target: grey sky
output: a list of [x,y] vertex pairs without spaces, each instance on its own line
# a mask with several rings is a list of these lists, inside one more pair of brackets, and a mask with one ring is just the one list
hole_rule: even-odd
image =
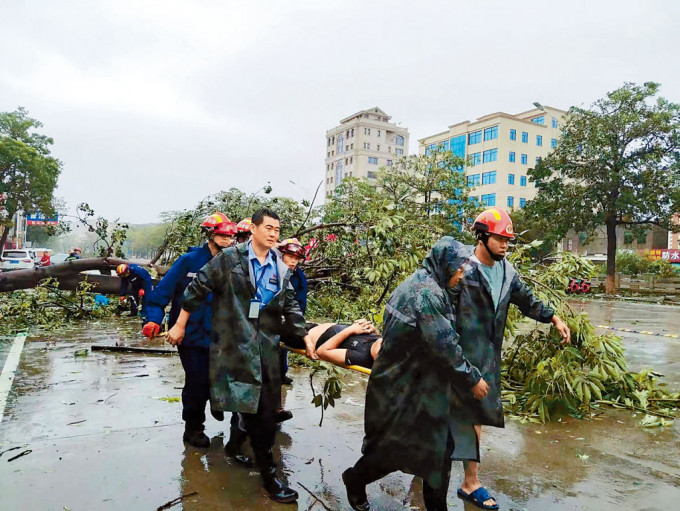
[[85,200],[100,214],[136,223],[156,221],[161,211],[191,207],[205,195],[234,186],[252,193],[270,181],[276,194],[309,199],[324,173],[325,130],[355,111],[378,105],[411,132],[411,153],[417,152],[417,139],[446,129],[448,125],[499,110],[514,113],[529,109],[533,101],[561,108],[590,103],[625,82],[661,81],[663,95],[671,101],[680,102],[680,66],[675,55],[680,44],[680,1],[467,1],[451,0],[434,2],[349,0],[265,1],[17,1],[0,0],[0,111],[13,110],[20,105],[45,124],[43,132],[55,138],[53,153],[65,163],[57,194],[73,206]]

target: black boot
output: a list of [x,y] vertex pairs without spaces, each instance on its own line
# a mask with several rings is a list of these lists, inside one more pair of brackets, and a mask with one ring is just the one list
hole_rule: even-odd
[[204,434],[203,430],[193,430],[185,429],[183,440],[191,445],[195,447],[202,448],[206,448],[210,446],[210,440],[207,435]]
[[224,412],[220,410],[216,410],[211,408],[211,415],[218,421],[223,421],[224,419]]
[[289,420],[293,418],[293,413],[287,410],[281,409],[282,410],[277,410],[275,413],[275,421],[276,423],[280,423]]
[[351,507],[357,511],[370,511],[370,505],[367,497],[365,485],[356,482],[352,476],[352,467],[343,472],[342,477],[344,483],[346,487],[347,497]]
[[272,500],[282,503],[294,503],[298,498],[298,493],[287,485],[276,476],[276,467],[273,461],[273,456],[270,448],[265,451],[260,451],[256,452],[256,459],[260,472],[263,481],[263,485]]
[[245,432],[241,431],[238,425],[238,420],[232,420],[230,431],[230,436],[228,441],[224,448],[225,454],[227,457],[239,463],[248,467],[252,467],[253,463],[251,459],[242,453],[242,448],[247,436]]

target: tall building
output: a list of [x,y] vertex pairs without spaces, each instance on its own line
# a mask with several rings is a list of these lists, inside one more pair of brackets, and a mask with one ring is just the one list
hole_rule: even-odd
[[466,121],[451,125],[448,130],[419,140],[419,154],[427,154],[439,146],[468,161],[465,170],[468,186],[474,188],[469,195],[476,197],[482,205],[500,207],[510,211],[514,208],[522,208],[527,201],[535,197],[536,191],[534,184],[528,181],[527,170],[534,167],[538,160],[546,156],[555,147],[560,136],[560,122],[566,111],[551,107],[539,105],[534,109],[514,115],[501,112],[494,113],[478,118],[475,122]]
[[339,125],[327,131],[325,186],[326,197],[330,197],[335,189],[345,177],[373,178],[381,167],[390,167],[394,160],[408,154],[409,133],[408,129],[388,121],[392,118],[379,108],[374,108],[360,111],[340,121]]

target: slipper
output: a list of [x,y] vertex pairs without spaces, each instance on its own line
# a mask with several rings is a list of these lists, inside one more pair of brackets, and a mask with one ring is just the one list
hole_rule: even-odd
[[484,502],[490,499],[495,499],[488,491],[484,486],[483,486],[468,494],[460,488],[457,491],[458,497],[462,499],[470,502],[476,506],[482,509],[491,510],[498,510],[499,508],[498,504],[489,505],[485,505]]

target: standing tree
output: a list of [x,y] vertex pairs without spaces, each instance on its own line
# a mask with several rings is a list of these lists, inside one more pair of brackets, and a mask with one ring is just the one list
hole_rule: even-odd
[[4,194],[4,216],[0,216],[2,231],[0,238],[0,247],[4,247],[12,222],[13,217],[19,209],[30,213],[39,211],[47,215],[53,214],[53,194],[61,168],[61,162],[50,155],[49,146],[53,144],[53,139],[34,131],[43,126],[40,122],[30,117],[24,108],[20,107],[14,112],[0,112],[0,193]]
[[628,83],[599,100],[589,109],[572,107],[564,121],[562,137],[553,152],[528,173],[537,185],[539,195],[528,204],[525,217],[549,226],[556,239],[560,239],[571,229],[591,234],[599,227],[605,226],[607,235],[607,270],[606,291],[609,295],[615,292],[616,227],[620,225],[632,227],[657,225],[672,230],[671,218],[680,208],[680,106],[657,96],[660,84],[648,82],[640,86]]

